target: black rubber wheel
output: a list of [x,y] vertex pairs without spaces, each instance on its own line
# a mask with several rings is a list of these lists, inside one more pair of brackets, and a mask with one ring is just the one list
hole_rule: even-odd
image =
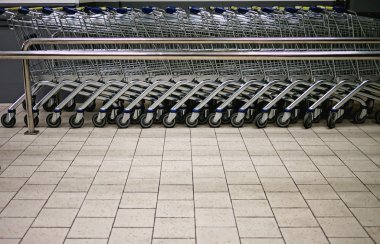
[[[185,121],[186,115],[181,115],[181,113],[177,113],[176,120],[175,118],[176,123],[180,123],[181,124],[185,123]],[[163,119],[163,124],[164,122],[164,117]]]
[[256,117],[255,119],[255,123],[258,128],[265,128],[267,126],[268,120],[262,121],[261,120],[263,116],[263,113],[259,113]]
[[210,114],[209,118],[208,123],[211,128],[216,128],[220,127],[221,123],[222,123],[222,119],[217,120],[219,121],[214,122],[213,120],[215,116],[215,113],[211,113],[213,114]]
[[136,118],[133,117],[134,113],[135,112],[131,113],[131,115],[130,119],[132,124],[138,124],[140,122],[140,118],[142,114],[142,109],[139,108],[138,110],[140,110],[139,116]]
[[290,118],[290,123],[294,124],[298,122],[299,116],[298,118],[299,113],[297,113],[297,115],[295,110],[293,110]]
[[313,121],[312,114],[311,112],[307,112],[304,117],[303,122],[304,128],[308,129],[312,127]]
[[198,123],[198,118],[194,121],[192,121],[190,120],[192,113],[190,113],[186,115],[185,122],[188,127],[193,128],[197,127]]
[[245,121],[246,120],[242,119],[239,121],[237,121],[237,119],[238,113],[234,113],[233,115],[232,113],[231,120],[231,125],[236,128],[239,128],[243,126],[245,122]]
[[64,110],[70,112],[75,111],[76,106],[76,102],[75,101],[70,105],[68,105],[68,104],[64,106]]
[[113,112],[112,110],[111,110],[107,112],[106,115],[106,121],[110,124],[115,124],[116,122],[115,123],[116,118],[119,113],[117,110],[115,117],[114,115],[114,118],[111,117],[111,116]]
[[321,113],[319,114],[315,117],[313,118],[312,123],[319,123],[321,120]]
[[129,119],[125,122],[123,123],[122,119],[124,115],[124,113],[119,114],[116,118],[116,123],[118,127],[118,128],[125,129],[123,128],[128,128],[131,122],[131,119]]
[[151,127],[153,123],[153,119],[151,119],[151,120],[147,122],[145,119],[146,119],[147,115],[146,113],[145,113],[141,115],[140,118],[140,124],[142,128],[149,128]]
[[206,124],[208,121],[208,117],[210,116],[205,116],[205,114],[203,110],[202,113],[201,111],[197,120],[197,125],[198,123],[201,124]]
[[366,101],[368,114],[372,114],[374,108],[375,102],[375,100],[373,99],[369,99]]
[[[39,119],[38,116],[37,116],[33,118],[35,128],[39,123]],[[27,115],[24,115],[24,122],[26,126],[28,126]]]
[[16,121],[15,114],[8,122],[7,119],[7,115],[9,114],[5,113],[7,114],[3,114],[1,117],[1,124],[6,128],[10,128],[14,127],[15,123],[16,125]]
[[75,119],[77,115],[78,114],[75,114],[71,115],[69,119],[69,123],[72,128],[81,128],[83,126],[84,122],[84,118],[83,117],[78,121],[80,122],[76,122]]
[[270,119],[268,115],[267,123],[275,123],[276,122],[277,114],[275,110],[274,116],[271,118]]
[[380,124],[380,111],[377,111],[375,115],[375,122],[378,124]]
[[362,118],[360,118],[361,110],[360,110],[356,112],[355,111],[353,118],[353,122],[356,124],[362,124],[366,121],[367,117],[367,115],[366,115]]
[[223,113],[221,120],[221,123],[224,124],[229,124],[230,122],[230,117],[229,117],[227,112]]
[[47,112],[53,112],[55,108],[58,104],[59,102],[57,97],[55,96],[54,96],[50,98],[54,101],[53,102],[52,104],[49,104],[49,101],[43,104],[43,109]]
[[284,121],[283,122],[284,113],[281,113],[277,116],[276,123],[279,127],[285,128],[288,127],[291,121],[291,119],[289,118]]
[[[158,118],[156,113],[155,115],[154,113],[153,121],[152,119],[153,123],[157,124],[161,124],[163,119],[163,115],[159,116]],[[141,117],[140,120],[141,122]]]
[[330,112],[328,117],[327,120],[327,124],[328,128],[332,129],[335,128],[336,123],[336,119],[337,115],[336,112]]
[[93,112],[96,108],[96,101],[94,101],[90,103],[85,109],[85,111],[89,112]]
[[164,126],[167,128],[172,128],[174,127],[176,123],[176,119],[174,119],[170,122],[169,123],[168,118],[169,114],[165,114],[163,117],[163,121],[162,121]]
[[46,118],[46,122],[49,127],[54,128],[58,128],[61,124],[61,117],[60,117],[54,122],[52,121],[53,115],[53,113],[49,114]]
[[102,118],[99,122],[98,120],[98,116],[99,114],[97,113],[93,115],[92,120],[94,126],[96,127],[100,127],[100,128],[105,126],[107,121],[106,117]]
[[[246,115],[243,120],[244,120],[245,123],[253,123],[255,119],[255,116],[253,115],[251,116],[250,114],[247,119]],[[231,119],[231,124],[232,122],[232,117]]]

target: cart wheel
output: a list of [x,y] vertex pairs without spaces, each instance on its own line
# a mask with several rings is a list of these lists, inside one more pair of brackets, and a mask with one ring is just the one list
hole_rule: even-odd
[[186,115],[185,122],[188,127],[193,128],[197,127],[198,123],[198,117],[195,121],[191,121],[190,119],[192,114],[190,113]]
[[1,117],[1,124],[6,128],[10,128],[14,127],[15,123],[16,123],[16,119],[14,115],[8,122],[7,117],[8,114],[6,113],[5,115],[4,113]]
[[65,105],[64,110],[70,112],[75,111],[76,105],[75,101],[70,105]]
[[[33,118],[35,128],[38,124],[39,122],[39,120],[38,116],[37,116]],[[26,116],[25,114],[24,118],[24,122],[27,127],[28,125],[27,114]]]
[[256,116],[255,121],[256,119],[255,123],[258,128],[265,128],[267,126],[268,120],[266,119],[265,121],[261,121],[262,117],[263,117],[263,113],[260,113]]
[[319,114],[314,118],[313,117],[312,123],[319,123],[321,120],[321,113]]
[[80,122],[76,122],[76,118],[77,114],[72,114],[74,115],[71,115],[69,119],[69,123],[72,128],[81,128],[83,126],[84,122],[84,118],[83,117],[78,121]]
[[[254,115],[250,116],[248,118],[244,117],[243,121],[244,119],[244,123],[252,123],[254,121],[255,117]],[[231,124],[232,122],[232,117],[231,119]]]
[[277,114],[275,110],[274,116],[271,118],[270,119],[268,115],[267,123],[275,123],[276,121]]
[[168,119],[169,114],[165,114],[163,117],[163,125],[167,128],[172,128],[174,127],[176,123],[176,119],[173,120],[169,122]]
[[98,119],[98,114],[94,114],[92,118],[93,125],[96,127],[103,127],[105,126],[107,121],[105,120],[107,120],[106,117],[102,118],[99,122]]
[[61,117],[57,117],[59,118],[54,122],[52,121],[53,115],[53,113],[49,114],[46,118],[46,122],[49,127],[54,128],[58,128],[61,124]]
[[298,115],[294,115],[292,112],[290,119],[290,123],[294,124],[297,123],[299,118]]
[[[52,96],[47,102],[43,104],[43,109],[47,112],[53,112],[55,108],[58,104],[59,102],[57,96]],[[50,103],[51,99],[54,102]]]
[[336,112],[330,112],[327,120],[327,124],[328,128],[332,129],[335,128],[336,120],[337,115]]
[[378,124],[380,124],[380,111],[377,111],[375,115],[375,122]]
[[[161,124],[163,120],[163,115],[162,115],[157,118],[156,115],[157,114],[155,114],[152,121],[153,121],[153,123],[157,124]],[[141,119],[140,120],[141,122]]]
[[367,117],[367,115],[366,115],[362,118],[360,118],[360,117],[362,110],[358,110],[360,111],[356,111],[354,114],[353,118],[353,122],[356,124],[362,124],[366,121]]
[[312,117],[312,113],[308,112],[307,112],[304,117],[303,122],[304,128],[308,129],[312,127],[313,122],[314,122]]
[[215,116],[215,113],[211,113],[213,114],[210,114],[209,118],[208,123],[211,128],[216,128],[220,127],[221,123],[222,123],[222,119],[220,119],[217,121],[216,122],[214,121],[213,120]]
[[116,116],[113,118],[111,117],[112,111],[113,110],[109,111],[106,113],[106,120],[109,124],[113,124],[117,123],[115,121],[118,114],[118,112],[116,112]]
[[151,127],[153,123],[153,119],[149,120],[148,122],[145,120],[147,116],[147,114],[145,113],[141,115],[140,118],[140,124],[142,128],[149,128]]
[[198,125],[198,123],[201,124],[206,124],[208,121],[208,117],[210,116],[205,116],[205,115],[203,110],[199,115],[198,119],[196,120]]
[[131,122],[131,119],[129,119],[125,122],[122,121],[123,119],[124,114],[122,113],[123,114],[119,114],[116,118],[116,123],[118,127],[124,129],[124,128],[128,128]]
[[[177,113],[176,120],[175,118],[176,123],[181,123],[181,124],[185,122],[185,120],[186,116],[184,115],[179,114],[181,113]],[[167,127],[170,128],[172,127]],[[163,121],[164,123],[164,120]]]
[[291,121],[291,118],[289,118],[284,121],[282,120],[284,116],[284,113],[281,113],[277,116],[276,123],[278,126],[283,128],[288,127]]
[[375,100],[373,99],[369,99],[366,101],[368,114],[371,114],[373,111],[374,106],[375,102]]
[[242,119],[239,121],[237,121],[237,119],[238,113],[234,113],[233,115],[232,113],[231,120],[231,125],[236,128],[239,128],[243,126],[245,122],[245,121],[246,120]]
[[96,102],[94,101],[90,103],[85,109],[85,111],[89,112],[93,112],[95,110],[96,106]]
[[[32,106],[35,106],[36,96],[37,95],[32,95]],[[26,109],[26,101],[25,100],[22,102],[22,106],[25,111]]]

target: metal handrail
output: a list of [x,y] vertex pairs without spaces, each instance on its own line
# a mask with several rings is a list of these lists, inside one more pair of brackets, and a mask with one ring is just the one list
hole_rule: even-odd
[[28,49],[34,45],[42,45],[79,44],[84,45],[88,44],[92,45],[99,44],[368,44],[380,44],[380,39],[376,38],[36,38],[25,41],[22,47],[22,51],[8,51],[0,52],[0,59],[18,59],[23,61],[24,84],[28,126],[28,131],[24,134],[35,134],[39,133],[35,129],[33,120],[32,101],[30,78],[30,69],[28,60],[33,59],[112,59],[135,60],[298,60],[302,59],[313,60],[355,60],[359,59],[372,60],[380,60],[380,51],[374,51],[308,51],[303,52],[295,51],[265,51],[241,52],[233,50],[229,51],[222,51],[206,52],[201,50],[188,52],[136,51],[59,51],[28,51]]

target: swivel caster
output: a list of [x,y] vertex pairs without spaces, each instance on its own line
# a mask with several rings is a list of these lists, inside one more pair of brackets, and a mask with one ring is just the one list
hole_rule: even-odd
[[61,124],[61,117],[59,117],[55,120],[57,121],[53,121],[53,116],[54,114],[53,113],[49,114],[46,118],[46,122],[49,127],[54,128],[58,128]]
[[103,119],[98,120],[98,118],[99,114],[94,114],[92,118],[92,121],[95,127],[104,127],[106,124],[106,117],[101,118]]
[[119,114],[116,118],[116,123],[118,127],[119,128],[123,129],[124,128],[128,128],[131,122],[131,119],[125,120],[127,121],[123,122],[123,118],[124,114],[122,113],[123,114]]
[[307,112],[304,117],[303,122],[304,128],[308,129],[312,127],[313,121],[312,114],[311,112]]
[[171,120],[173,121],[168,121],[169,114],[165,114],[163,117],[163,121],[162,121],[164,126],[167,128],[172,128],[174,127],[176,123],[176,119]]
[[77,114],[72,114],[74,115],[71,115],[69,119],[69,123],[72,128],[80,128],[82,127],[84,123],[84,118],[82,117],[77,123],[76,120]]
[[266,127],[268,123],[268,119],[266,119],[263,121],[262,122],[263,114],[264,113],[260,113],[256,116],[256,120],[255,123],[258,128],[264,128]]
[[198,118],[193,121],[191,121],[191,118],[190,120],[192,114],[191,113],[187,115],[186,114],[185,122],[188,127],[193,128],[197,127],[198,123]]
[[[38,116],[34,116],[36,117],[33,116],[34,127],[35,126],[36,128],[37,124],[38,126],[39,120]],[[25,114],[24,118],[24,122],[27,127],[28,125],[27,114],[26,116]]]
[[356,111],[354,114],[353,118],[353,122],[356,124],[362,124],[366,121],[367,117],[367,113],[365,116],[361,117],[362,111],[363,110],[358,110],[360,111]]
[[242,127],[245,122],[245,121],[246,120],[242,119],[239,121],[237,121],[237,119],[238,113],[234,113],[233,115],[232,113],[231,120],[231,125],[236,128],[238,128]]
[[55,96],[52,97],[48,100],[49,101],[43,104],[43,109],[47,112],[53,112],[55,108],[58,104],[59,103],[58,98],[59,97]]
[[286,114],[283,113],[281,113],[277,116],[276,123],[279,127],[285,128],[288,127],[291,121],[291,118],[287,118],[286,120],[283,120],[284,115]]
[[209,118],[208,123],[211,128],[216,128],[220,127],[221,123],[222,123],[222,119],[218,119],[217,121],[214,121],[215,113],[211,113],[213,114],[210,114]]
[[332,129],[335,128],[337,117],[337,113],[335,112],[330,112],[328,117],[327,120],[327,124],[328,128]]
[[152,119],[148,121],[146,121],[147,113],[146,115],[145,113],[141,115],[140,118],[140,124],[142,128],[149,128],[151,127],[153,123],[153,119]]
[[13,115],[8,121],[8,113],[1,115],[1,124],[6,128],[10,128],[15,127],[13,126],[17,123],[16,122],[15,114],[13,114]]

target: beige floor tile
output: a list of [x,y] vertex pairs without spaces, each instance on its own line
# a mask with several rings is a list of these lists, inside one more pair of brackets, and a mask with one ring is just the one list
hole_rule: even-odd
[[194,217],[194,202],[191,200],[159,200],[157,205],[156,216],[157,217]]
[[5,209],[1,212],[0,217],[36,217],[43,206],[45,202],[45,200],[11,200]]
[[350,171],[348,167],[344,166],[318,166],[318,167],[322,174],[326,177],[348,177],[355,177],[355,175]]
[[23,239],[21,243],[26,244],[32,244],[45,243],[58,244],[63,242],[67,233],[69,229],[67,228],[30,228]]
[[78,192],[53,192],[53,193],[48,200],[45,206],[45,208],[52,208],[71,209],[79,209],[85,197],[86,193]]
[[290,172],[291,177],[292,177],[297,185],[300,184],[300,185],[305,184],[327,184],[327,182],[321,173],[317,172]]
[[11,200],[16,193],[17,192],[0,192],[0,208],[4,208]]
[[47,157],[44,155],[20,155],[16,160],[12,162],[12,165],[15,166],[21,165],[28,166],[36,166],[41,165],[41,164],[44,160]]
[[2,217],[1,219],[0,217],[0,234],[1,238],[22,238],[34,220],[34,218],[28,218],[22,217],[24,218],[6,218]]
[[363,153],[358,150],[347,150],[343,151],[335,151],[336,155],[342,160],[367,160],[367,158]]
[[118,208],[119,202],[119,200],[85,200],[82,205],[78,214],[78,217],[114,217],[116,216],[116,212]]
[[194,194],[195,200],[195,207],[198,208],[231,208],[231,202],[230,197],[228,193],[220,192],[216,193],[208,192],[210,193],[205,193],[201,192],[203,193],[196,193]]
[[218,146],[197,146],[193,145],[191,148],[191,151],[192,155],[201,156],[216,156],[220,155],[219,148]]
[[241,243],[244,244],[283,244],[285,243],[283,239],[281,238],[241,238]]
[[306,201],[308,202],[310,208],[313,212],[316,217],[347,217],[352,216],[352,215],[349,210],[345,205],[343,201],[339,200],[310,200]]
[[375,242],[375,243],[379,243],[380,241],[380,227],[367,227],[365,228],[368,233],[370,236]]
[[281,160],[308,160],[309,158],[304,151],[278,151],[279,157],[280,155]]
[[236,227],[234,228],[216,227],[218,228],[209,228],[197,227],[197,243],[202,244],[213,244],[230,243],[228,244],[240,243],[238,233]]
[[273,145],[276,150],[279,151],[287,151],[302,150],[302,149],[297,142],[279,142],[273,141]]
[[288,171],[302,172],[307,171],[305,172],[312,171],[318,171],[318,170],[313,163],[309,160],[304,160],[306,161],[284,161],[284,165],[285,165]]
[[320,228],[281,228],[281,231],[283,235],[286,242],[287,243],[293,244],[299,243],[318,244],[329,243],[325,236]]
[[264,238],[277,237],[281,237],[281,235],[278,227],[274,218],[238,218],[236,219],[237,223],[240,237],[243,238],[248,237],[257,238],[259,237]]
[[267,192],[267,197],[272,208],[279,207],[307,207],[306,203],[303,199],[301,194],[300,193],[292,192]]
[[317,219],[328,238],[333,237],[367,237],[368,235],[356,219],[354,217],[340,218],[319,218]]
[[332,187],[333,187],[335,191],[368,191],[368,189],[363,185],[359,179],[355,178],[329,178],[327,179],[329,183]]
[[128,243],[135,244],[147,244],[151,243],[152,235],[152,228],[113,228],[111,234],[108,244],[117,244],[125,242],[125,240],[128,240]]
[[374,244],[374,242],[369,238],[329,238],[330,243],[333,244]]
[[115,222],[113,226],[116,227],[140,227],[138,228],[145,227],[153,227],[155,215],[155,209],[119,209],[116,216]]
[[[94,154],[96,155],[80,155],[82,151],[80,151],[78,155],[75,159],[72,164],[72,166],[97,166],[101,165],[104,155],[104,154],[100,156],[95,153]],[[96,149],[94,149],[94,151],[99,151]]]
[[298,187],[300,191],[305,199],[316,199],[320,200],[327,199],[339,199],[339,197],[330,185],[299,185]]
[[251,161],[223,161],[224,172],[225,171],[255,171],[255,170]]
[[51,194],[55,188],[55,185],[24,185],[19,191],[14,198],[17,199],[48,199]]
[[93,184],[111,184],[118,185],[116,184],[123,185],[124,185],[126,181],[128,176],[128,172],[98,172],[94,180]]
[[160,184],[172,184],[179,185],[188,184],[192,184],[192,172],[161,172],[161,179]]
[[185,244],[196,244],[195,239],[153,239],[153,244],[174,244],[178,243]]
[[271,178],[277,178],[290,177],[289,173],[288,172],[284,166],[255,166],[257,173],[260,178],[264,177]]
[[68,235],[68,238],[108,238],[111,231],[112,226],[114,219],[112,218],[76,218],[72,226]]
[[266,198],[262,187],[261,185],[229,185],[229,188],[231,199],[264,199]]
[[153,192],[158,193],[159,179],[128,179],[125,187],[124,192]]
[[154,227],[153,238],[195,238],[195,228],[194,219],[192,218],[156,218]]
[[364,160],[366,161],[360,160],[361,161],[353,160],[345,160],[345,164],[353,171],[355,172],[368,171],[372,171],[370,172],[376,171],[380,171],[380,169],[376,164],[369,160]]
[[110,172],[117,172],[124,171],[128,172],[130,168],[131,164],[132,163],[128,160],[112,161],[110,161],[104,160],[101,165],[99,169],[99,171]]
[[49,153],[53,150],[54,146],[48,145],[50,146],[41,146],[43,145],[35,146],[32,145],[25,149],[25,152],[24,150],[23,155],[41,155],[45,156],[49,155]]
[[64,174],[64,172],[35,172],[29,179],[26,184],[58,184]]
[[350,210],[352,211],[354,215],[359,221],[363,226],[380,226],[380,208],[351,208]]
[[282,192],[299,191],[294,183],[292,178],[260,178],[262,185],[265,191],[268,192],[274,191],[277,192]]
[[225,172],[228,184],[259,184],[260,182],[256,172]]
[[82,146],[83,146],[84,142],[73,142],[61,141],[55,146],[54,150],[65,151],[71,150],[76,151],[77,151],[81,150]]
[[0,176],[1,177],[30,177],[34,172],[37,168],[37,166],[9,166]]
[[303,149],[308,155],[313,156],[333,156],[334,154],[330,149],[329,147],[325,146],[317,146],[313,145],[315,146],[302,146]]
[[372,193],[368,192],[340,192],[339,195],[349,208],[350,207],[380,207],[380,202]]
[[79,151],[52,151],[46,159],[47,160],[74,160],[74,159]]
[[60,182],[55,190],[55,191],[64,192],[87,192],[93,180],[92,178],[63,178]]
[[120,199],[122,195],[123,191],[124,185],[92,185],[90,188],[86,198],[89,199]]
[[189,151],[183,150],[180,150],[176,151],[165,151],[163,156],[163,160],[191,160],[191,152]]
[[66,173],[64,177],[75,178],[94,178],[98,170],[98,167],[80,166],[70,166]]
[[273,215],[269,204],[267,200],[233,200],[232,202],[235,216],[238,217],[272,217]]
[[194,178],[194,192],[227,192],[228,190],[227,186],[226,179],[222,178]]
[[273,211],[279,227],[319,227],[319,225],[313,215],[311,211],[307,208],[273,208]]
[[157,193],[124,193],[121,200],[119,207],[120,208],[156,208],[157,197]]
[[38,167],[37,171],[44,172],[58,172],[63,171],[61,172],[67,171],[71,163],[71,161],[43,161],[41,165]]
[[204,208],[196,208],[195,211],[196,226],[199,227],[235,227],[236,225],[233,211],[229,208],[223,209],[208,208],[210,209]]
[[82,238],[84,239],[66,239],[64,243],[65,244],[107,244],[108,240],[109,239],[88,239]]
[[[221,157],[219,156],[192,156],[192,161],[193,165],[222,165]],[[193,146],[194,145],[194,141],[192,141]]]
[[35,220],[32,226],[33,227],[71,227],[71,226],[78,211],[77,209],[42,209],[38,216]]
[[21,239],[0,239],[0,244],[16,244],[20,243]]
[[24,184],[28,179],[29,178],[1,178],[0,176],[0,192],[5,192],[9,191],[10,192],[15,192],[19,190]]
[[296,137],[295,139],[296,139],[299,144],[299,145],[304,146],[312,146],[316,145],[320,146],[321,145],[325,145],[325,141],[324,143],[321,139],[317,138],[300,138]]
[[316,164],[314,165],[321,166],[328,166],[339,165],[343,165],[342,161],[336,156],[310,156],[311,160]]
[[163,161],[162,164],[162,171],[175,172],[191,172],[192,170],[192,165],[191,161]]
[[220,153],[223,161],[234,160],[250,160],[250,158],[249,153],[248,153],[245,151],[221,151]]
[[161,185],[159,191],[158,199],[163,199],[182,200],[192,200],[193,198],[193,186],[191,185]]
[[222,166],[194,166],[193,169],[193,177],[196,178],[225,178],[224,170]]
[[133,164],[130,170],[128,178],[133,179],[142,179],[140,178],[147,179],[156,179],[160,178],[160,166],[133,166]]

